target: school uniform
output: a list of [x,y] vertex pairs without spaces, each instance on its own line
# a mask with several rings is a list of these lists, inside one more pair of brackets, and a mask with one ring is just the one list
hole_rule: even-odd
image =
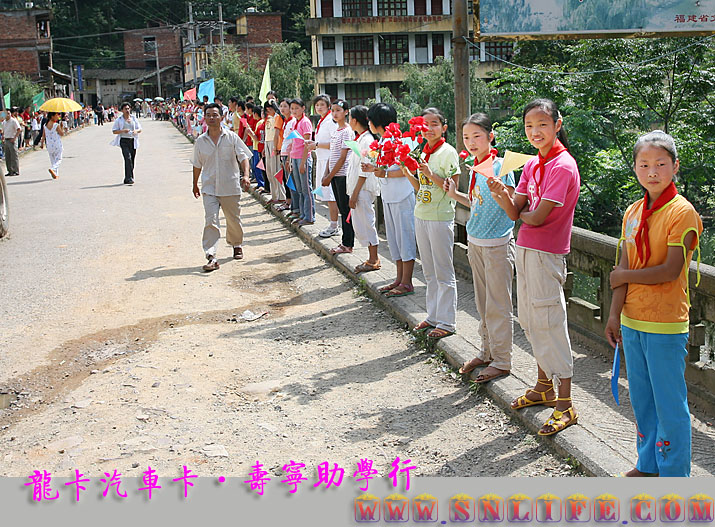
[[[455,201],[448,196],[440,185],[436,185],[427,177],[418,172],[420,188],[417,194],[414,215],[416,241],[427,286],[426,293],[427,323],[439,329],[451,332],[456,331],[456,320],[457,298],[456,277],[453,264]],[[429,155],[428,166],[434,174],[443,178],[448,178],[459,172],[459,157],[455,148],[444,142],[438,149]]]
[[[629,269],[640,269],[664,264],[670,247],[681,247],[686,258],[680,274],[674,281],[648,285],[629,283],[621,317],[623,344],[631,400],[637,425],[638,470],[647,473],[658,473],[662,476],[689,476],[691,460],[691,426],[685,378],[689,324],[689,299],[688,270],[692,255],[703,229],[702,220],[691,204],[682,195],[676,195],[673,199],[652,213],[647,220],[650,257],[639,257],[636,239],[644,203],[642,199],[631,205],[624,215],[621,240],[628,257]],[[697,233],[692,247],[684,247],[685,236],[691,232]]]

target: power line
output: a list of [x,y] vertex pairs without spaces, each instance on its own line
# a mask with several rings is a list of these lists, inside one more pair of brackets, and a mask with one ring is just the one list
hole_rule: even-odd
[[[509,61],[485,51],[484,53],[496,60],[517,68],[536,73],[563,75],[590,75],[618,71],[622,71],[622,67],[616,67],[599,70],[587,71],[564,71],[544,70],[523,66]],[[661,55],[657,57],[630,64],[625,64],[624,67],[636,67],[655,62],[661,59],[678,53],[691,47],[703,44],[704,42],[715,38],[715,35],[711,35],[675,50]],[[465,41],[472,46],[481,50],[480,46],[465,37]]]

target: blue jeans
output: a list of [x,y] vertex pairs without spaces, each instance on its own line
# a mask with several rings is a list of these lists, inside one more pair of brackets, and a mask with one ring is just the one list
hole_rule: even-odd
[[314,198],[312,191],[311,179],[312,161],[310,157],[306,160],[306,168],[305,173],[301,174],[299,168],[302,159],[291,159],[292,167],[292,175],[293,179],[299,199],[299,205],[300,219],[310,222],[314,222],[314,209],[315,211]]
[[256,167],[260,161],[260,155],[257,150],[253,150],[252,164],[252,168],[255,179],[259,187],[265,188],[265,181],[263,175],[263,171]]
[[686,477],[690,475],[691,461],[691,425],[685,378],[687,333],[679,334],[665,334],[647,333],[622,326],[623,347],[625,356],[631,402],[636,420],[638,461],[636,467],[640,472],[657,473],[661,476],[673,476]]

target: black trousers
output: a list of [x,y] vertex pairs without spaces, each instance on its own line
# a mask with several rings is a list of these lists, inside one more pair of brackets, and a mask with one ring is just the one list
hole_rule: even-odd
[[136,155],[136,150],[134,146],[134,139],[130,138],[120,138],[120,145],[124,161],[125,172],[124,181],[126,183],[134,180],[133,172]]
[[331,181],[331,185],[341,217],[342,237],[342,245],[350,248],[354,247],[354,231],[351,223],[346,221],[350,213],[349,198],[346,192],[346,176],[340,176],[338,177],[334,177]]

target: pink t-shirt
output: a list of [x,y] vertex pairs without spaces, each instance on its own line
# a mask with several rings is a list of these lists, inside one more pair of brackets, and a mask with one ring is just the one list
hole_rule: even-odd
[[537,156],[527,162],[515,192],[528,197],[530,211],[536,210],[541,198],[557,203],[540,226],[533,226],[522,223],[518,233],[517,246],[533,249],[555,254],[568,254],[570,250],[571,233],[575,209],[580,191],[580,177],[576,160],[566,151],[546,163],[543,179],[539,184],[541,197],[537,196],[535,179],[538,162]]
[[291,159],[300,159],[303,157],[304,143],[305,142],[303,138],[307,134],[312,134],[313,128],[312,124],[309,118],[304,115],[302,119],[296,124],[294,129],[301,137],[301,139],[295,138],[292,141],[292,146],[290,155]]

